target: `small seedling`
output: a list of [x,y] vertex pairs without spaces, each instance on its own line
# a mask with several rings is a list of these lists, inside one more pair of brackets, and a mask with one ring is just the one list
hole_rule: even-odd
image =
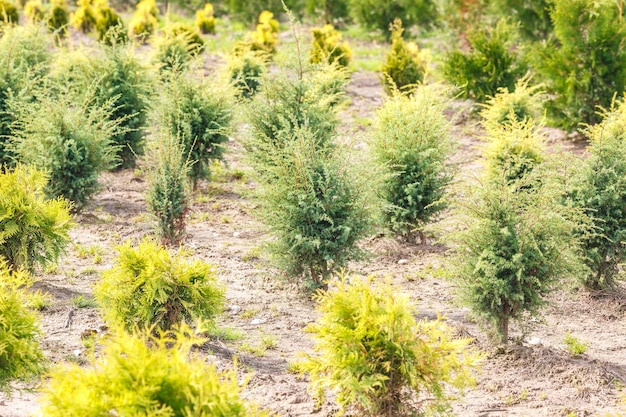
[[261,337],[261,343],[263,348],[268,350],[272,350],[277,348],[278,344],[277,340],[273,335],[269,334],[263,334]]
[[255,317],[259,312],[259,309],[253,308],[251,309],[247,309],[243,311],[240,315],[241,318],[244,319],[251,319]]
[[568,332],[565,337],[564,342],[566,344],[568,352],[573,356],[578,356],[583,354],[587,351],[588,345],[587,343],[581,341],[572,335]]
[[237,329],[229,328],[221,328],[223,327],[218,328],[216,327],[208,332],[208,336],[211,338],[223,341],[238,341],[243,339],[245,335],[243,332]]
[[75,307],[79,309],[88,308],[94,308],[98,307],[98,305],[94,299],[90,297],[87,297],[81,294],[72,298],[72,303]]

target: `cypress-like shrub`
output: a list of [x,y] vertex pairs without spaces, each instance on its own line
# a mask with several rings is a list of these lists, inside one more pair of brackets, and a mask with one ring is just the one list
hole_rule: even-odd
[[155,0],[141,0],[137,5],[134,13],[129,23],[129,30],[131,35],[144,43],[155,31],[158,24],[158,18],[159,12]]
[[98,40],[110,46],[124,43],[128,41],[128,34],[122,18],[114,9],[107,5],[97,7],[96,12],[96,29],[98,36]]
[[74,12],[70,14],[70,24],[77,30],[79,30],[84,33],[88,33],[95,29],[97,16],[95,6],[92,0],[77,0],[77,8]]
[[24,13],[29,23],[34,24],[38,23],[42,21],[44,17],[44,12],[43,7],[40,0],[30,0],[25,3],[24,8]]
[[215,24],[214,9],[212,3],[206,3],[203,9],[196,11],[194,24],[200,33],[205,34],[215,34]]
[[69,23],[69,14],[65,0],[51,0],[51,6],[46,15],[46,22],[49,30],[61,38],[67,35],[67,27]]
[[312,28],[313,40],[313,44],[310,53],[310,62],[314,64],[324,63],[331,64],[336,63],[344,67],[349,66],[352,56],[351,50],[346,42],[342,40],[342,36],[331,24],[327,24],[320,28]]
[[266,54],[248,50],[241,53],[232,54],[228,57],[227,64],[228,75],[235,90],[237,95],[246,99],[252,98],[257,92],[261,85],[263,77],[267,70],[268,60]]
[[12,3],[8,1],[4,0],[0,0],[0,21],[4,24],[19,24],[19,14],[16,6]]
[[496,0],[491,2],[491,7],[494,8],[497,14],[518,24],[520,33],[525,39],[532,41],[540,41],[549,37],[553,32],[553,26],[550,15],[550,12],[553,2],[549,0]]
[[211,323],[222,308],[224,301],[224,291],[217,283],[215,267],[200,260],[190,261],[182,249],[174,256],[165,248],[148,239],[144,239],[134,248],[129,241],[117,248],[119,253],[112,268],[102,273],[102,279],[95,287],[94,294],[108,322],[123,327],[128,331],[140,329],[168,330],[182,323],[191,325],[198,320]]
[[389,35],[388,29],[394,20],[398,18],[402,20],[407,27],[418,25],[425,27],[433,25],[437,18],[437,8],[435,2],[431,0],[349,0],[351,14],[357,22],[368,28],[381,30],[384,35]]
[[315,18],[323,16],[324,22],[328,23],[339,22],[349,20],[350,16],[349,0],[306,0],[306,10],[307,14]]

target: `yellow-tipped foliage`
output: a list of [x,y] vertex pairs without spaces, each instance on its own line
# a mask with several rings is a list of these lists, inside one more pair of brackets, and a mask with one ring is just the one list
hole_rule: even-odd
[[203,34],[215,34],[215,24],[214,9],[212,3],[207,3],[202,10],[198,10],[195,15],[195,27]]
[[75,29],[79,30],[84,33],[89,33],[95,28],[97,19],[96,15],[96,11],[92,0],[77,0],[77,5],[78,7],[75,12],[70,15],[70,23]]
[[350,63],[352,59],[352,52],[347,43],[342,40],[342,36],[331,24],[327,24],[320,28],[312,28],[313,39],[313,43],[310,55],[310,62],[315,64],[324,63],[331,64],[335,62],[342,66],[347,67]]
[[142,0],[137,4],[135,12],[129,24],[129,28],[131,35],[142,41],[146,41],[149,36],[155,31],[158,23],[158,9],[155,0]]

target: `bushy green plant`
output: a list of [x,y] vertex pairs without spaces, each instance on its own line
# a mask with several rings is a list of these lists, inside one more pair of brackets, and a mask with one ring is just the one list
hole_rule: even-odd
[[79,30],[84,33],[89,33],[95,28],[97,19],[95,7],[92,0],[77,0],[77,8],[74,12],[70,14],[70,24],[77,30]]
[[185,220],[189,210],[190,200],[188,186],[188,178],[192,163],[188,158],[185,145],[178,136],[174,136],[171,132],[158,132],[150,139],[147,156],[148,164],[146,168],[147,190],[146,201],[149,212],[156,218],[156,231],[163,241],[170,244],[178,243],[185,237]]
[[545,160],[544,139],[538,132],[538,128],[532,119],[526,119],[522,121],[513,121],[504,125],[494,126],[489,130],[486,138],[488,142],[485,151],[487,176],[489,180],[497,182],[505,181],[508,185],[518,181],[524,181],[526,186],[530,185],[524,180],[535,168]]
[[109,46],[124,43],[128,40],[128,35],[122,18],[114,9],[107,5],[103,5],[96,9],[96,29],[98,36],[98,40]]
[[332,64],[336,62],[339,65],[346,67],[349,65],[352,58],[352,51],[346,42],[342,40],[342,36],[331,24],[327,24],[320,28],[312,28],[313,40],[313,44],[310,53],[310,62],[314,64],[325,63]]
[[196,11],[194,24],[197,29],[203,34],[215,34],[215,24],[214,9],[212,3],[206,3],[203,9]]
[[260,196],[262,218],[277,238],[271,248],[279,264],[288,275],[302,278],[304,283],[312,282],[314,287],[325,286],[329,278],[353,259],[358,259],[362,253],[356,243],[368,233],[370,213],[367,206],[362,176],[354,173],[349,163],[350,156],[332,148],[326,138],[322,137],[314,124],[309,123],[305,117],[304,125],[276,132],[275,143],[264,142],[255,150],[264,152]]
[[326,23],[330,23],[338,21],[344,21],[349,19],[349,0],[306,0],[306,10],[309,15],[318,18],[321,14]]
[[587,287],[595,290],[613,287],[618,273],[618,267],[626,258],[626,217],[623,212],[626,205],[626,105],[621,101],[615,103],[610,109],[602,113],[604,120],[599,124],[588,129],[587,134],[591,143],[588,149],[590,156],[582,162],[576,184],[571,192],[572,199],[578,207],[588,209],[595,230],[583,236],[583,245],[586,263],[589,269],[583,281]]
[[391,48],[382,67],[383,84],[387,93],[391,93],[395,91],[403,91],[412,89],[418,84],[422,83],[428,70],[429,57],[426,51],[420,51],[416,43],[412,42],[405,42],[402,36],[404,31],[401,19],[396,19],[390,26],[392,41]]
[[211,161],[222,159],[223,151],[223,143],[227,141],[233,115],[233,99],[232,92],[228,86],[221,86],[215,81],[194,78],[190,73],[174,74],[165,86],[160,103],[154,112],[153,123],[162,125],[166,131],[173,136],[180,138],[185,147],[185,155],[193,162],[189,174],[194,189],[199,181],[210,176],[210,165]]
[[531,119],[539,122],[543,117],[542,101],[546,98],[542,90],[542,86],[533,86],[529,85],[530,78],[524,77],[516,82],[514,90],[510,92],[507,88],[500,88],[494,96],[487,99],[480,114],[483,118],[483,125],[487,131],[499,130],[500,126],[517,122],[522,122]]
[[9,109],[9,101],[27,103],[33,99],[33,87],[42,80],[48,71],[50,60],[49,42],[45,34],[36,26],[23,27],[19,26],[5,28],[0,41],[0,166],[14,166],[14,154],[7,147],[7,142],[13,134],[13,124],[15,120],[15,114]]
[[377,114],[372,143],[372,152],[386,176],[382,183],[381,193],[385,204],[383,211],[385,224],[394,232],[406,238],[412,239],[416,232],[420,234],[420,228],[445,206],[443,200],[445,188],[452,178],[451,168],[446,166],[445,162],[451,151],[449,124],[443,112],[446,104],[444,91],[438,86],[424,86],[415,90],[413,97],[398,94],[387,100]]
[[228,59],[227,66],[228,74],[232,84],[235,89],[238,96],[248,99],[252,98],[257,92],[261,85],[263,76],[267,70],[268,59],[266,54],[247,50],[249,51],[244,51],[240,54],[231,54]]
[[[266,10],[276,15],[284,12],[283,4],[283,0],[232,0],[228,0],[228,10],[230,15],[238,18],[238,19],[247,23],[254,23],[259,15],[261,13]],[[300,15],[304,8],[303,0],[284,0],[286,6],[297,15]]]
[[180,37],[166,37],[162,36],[154,38],[154,52],[153,61],[162,74],[171,73],[178,73],[183,72],[188,69],[190,63],[194,57],[192,52],[192,48],[184,38]]
[[204,50],[204,41],[198,32],[194,27],[178,22],[173,23],[169,22],[163,29],[163,35],[166,39],[179,38],[183,39],[188,46],[191,54],[195,56],[203,52]]
[[29,0],[24,7],[24,14],[30,23],[37,23],[43,20],[44,16],[43,6],[40,0]]
[[272,54],[276,52],[276,47],[278,43],[278,32],[279,26],[277,20],[273,18],[274,14],[266,10],[265,10],[259,14],[258,23],[256,26],[256,30],[249,35],[249,46],[252,51],[260,51]]
[[[582,211],[560,203],[564,193],[556,172],[540,172],[536,167],[530,175],[525,176],[522,180],[511,183],[501,174],[500,180],[469,185],[465,193],[467,198],[457,204],[457,211],[463,230],[453,234],[453,240],[458,246],[453,262],[455,266],[453,273],[458,279],[461,295],[475,314],[492,326],[494,336],[500,343],[508,343],[509,321],[523,318],[530,314],[536,314],[545,301],[544,297],[553,289],[556,279],[574,276],[580,272],[580,242],[576,234],[581,229],[584,218]],[[540,178],[541,182],[534,180],[533,176]]]
[[0,22],[7,24],[7,23],[12,24],[19,24],[19,14],[16,6],[12,3],[8,1],[4,0],[0,0]]
[[129,416],[192,416],[231,417],[262,417],[268,414],[247,403],[240,396],[240,386],[235,370],[224,372],[217,371],[215,365],[207,363],[203,358],[192,354],[193,347],[205,341],[186,328],[158,336],[130,335],[118,332],[103,343],[103,348],[98,357],[90,359],[90,367],[81,367],[75,364],[66,364],[58,366],[51,371],[48,385],[44,390],[42,417],[68,417],[81,416],[102,417],[110,415]]
[[349,408],[358,415],[375,416],[449,415],[451,396],[446,393],[446,387],[464,388],[473,383],[471,371],[477,364],[480,356],[468,347],[471,339],[465,338],[454,339],[454,330],[441,319],[416,322],[413,305],[408,297],[388,283],[380,284],[374,287],[371,279],[366,280],[356,277],[342,277],[330,292],[317,292],[318,311],[322,314],[316,323],[307,327],[306,331],[313,334],[317,354],[311,355],[297,366],[300,371],[308,373],[315,396],[322,400],[327,388],[336,393],[341,415]]
[[11,394],[11,382],[15,380],[35,379],[44,369],[45,359],[39,343],[40,331],[35,314],[25,307],[29,302],[27,291],[34,281],[25,271],[13,271],[0,257],[0,317],[3,317],[0,321],[0,393]]
[[451,83],[463,88],[463,95],[483,103],[490,96],[494,96],[500,88],[507,88],[509,92],[514,90],[516,81],[526,73],[526,66],[519,51],[514,49],[516,28],[501,19],[496,26],[473,30],[467,36],[471,50],[467,52],[456,50],[447,54],[443,67],[443,75]]
[[157,20],[159,12],[155,0],[141,0],[137,5],[134,13],[129,23],[129,30],[131,35],[143,42],[145,42],[154,32],[158,24],[158,20]]
[[144,239],[134,248],[129,241],[117,248],[119,253],[112,268],[103,272],[102,279],[94,289],[95,297],[109,323],[122,326],[129,331],[149,328],[167,330],[181,323],[191,324],[200,319],[210,324],[221,310],[224,302],[224,290],[218,285],[215,267],[200,260],[190,261],[182,249],[172,256],[169,251],[152,240]]
[[500,16],[505,17],[519,24],[520,32],[527,40],[538,41],[548,38],[552,34],[553,30],[552,22],[550,16],[550,12],[553,2],[549,0],[496,0],[491,2],[491,5]]
[[381,30],[384,35],[389,35],[387,31],[389,27],[396,18],[400,18],[408,28],[416,24],[423,26],[430,26],[437,20],[437,10],[435,2],[430,0],[349,0],[350,10],[355,20],[367,28]]
[[608,108],[615,94],[621,95],[626,89],[626,23],[623,10],[617,2],[610,0],[555,0],[551,15],[554,25],[554,40],[548,43],[536,53],[537,61],[534,66],[544,78],[547,86],[547,92],[554,96],[548,104],[549,115],[561,126],[567,129],[576,128],[579,123],[595,124],[601,120],[601,116],[597,113],[598,107]]
[[573,356],[578,356],[584,354],[587,350],[588,344],[579,340],[571,334],[572,333],[567,332],[564,339],[565,344],[569,353]]
[[67,27],[69,23],[69,14],[65,0],[51,0],[51,6],[47,13],[45,18],[48,29],[55,34],[60,37],[64,37],[67,33]]
[[117,155],[118,147],[113,144],[112,139],[118,130],[119,122],[110,120],[111,105],[95,106],[93,94],[87,94],[81,98],[64,90],[57,94],[47,88],[43,88],[35,93],[35,100],[27,103],[12,102],[12,110],[16,116],[14,136],[10,145],[18,161],[35,166],[49,173],[50,180],[46,188],[46,194],[51,197],[61,196],[71,201],[75,210],[82,209],[94,193],[99,189],[98,176],[101,172],[113,168],[118,162]]
[[35,169],[18,165],[13,171],[0,172],[0,259],[4,258],[8,266],[14,270],[22,268],[32,271],[37,266],[45,266],[56,261],[69,242],[68,232],[72,222],[69,213],[69,203],[62,199],[49,200],[45,198],[44,189],[48,181],[47,176],[42,172]]

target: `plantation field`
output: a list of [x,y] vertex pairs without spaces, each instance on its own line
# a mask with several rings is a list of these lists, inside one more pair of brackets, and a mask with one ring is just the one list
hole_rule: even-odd
[[[498,350],[489,343],[467,310],[454,302],[454,284],[443,279],[438,272],[446,262],[447,246],[438,243],[437,233],[428,236],[428,243],[415,245],[380,236],[367,239],[363,246],[371,254],[368,261],[350,264],[353,271],[381,278],[388,277],[414,299],[421,318],[431,319],[443,314],[459,335],[473,337],[475,347],[487,353],[478,374],[476,387],[454,402],[454,410],[461,416],[589,416],[614,411],[626,379],[626,336],[624,298],[620,292],[611,296],[593,295],[568,285],[552,294],[542,319],[526,322],[529,332],[524,336],[516,326],[510,334],[517,342]],[[295,284],[286,281],[268,263],[260,248],[269,237],[253,214],[256,204],[251,194],[256,185],[249,177],[249,169],[242,160],[242,143],[247,127],[243,124],[226,144],[225,163],[215,167],[213,182],[202,181],[194,197],[184,244],[194,256],[217,266],[220,281],[226,286],[227,307],[218,325],[236,336],[234,341],[216,336],[201,348],[202,353],[221,368],[231,368],[233,358],[237,356],[239,373],[251,378],[243,394],[282,416],[332,416],[337,409],[329,399],[319,409],[307,391],[307,382],[289,371],[288,364],[302,352],[310,352],[313,344],[303,328],[317,318],[314,301]],[[82,339],[93,332],[105,336],[106,328],[92,300],[92,287],[99,279],[99,273],[110,267],[115,256],[114,248],[127,238],[138,238],[151,232],[151,224],[145,208],[145,180],[138,170],[124,170],[100,176],[104,187],[76,219],[77,225],[71,232],[72,244],[54,271],[43,275],[35,287],[53,295],[52,304],[42,311],[43,348],[53,362],[85,362],[86,349]],[[370,71],[356,71],[347,89],[350,103],[341,113],[343,134],[359,138],[384,95],[377,73]],[[480,169],[479,152],[482,132],[466,101],[453,101],[447,114],[454,120],[452,136],[458,146],[450,162],[459,166],[459,177],[471,175]],[[0,417],[22,417],[38,414],[38,394],[16,393],[13,398],[0,400]],[[580,155],[584,150],[584,144],[566,140],[564,132],[554,129],[549,132],[551,145]],[[586,353],[575,357],[568,352],[564,339],[568,332],[589,346]],[[357,141],[355,147],[364,148],[364,143]],[[355,129],[355,120],[362,124]]]

